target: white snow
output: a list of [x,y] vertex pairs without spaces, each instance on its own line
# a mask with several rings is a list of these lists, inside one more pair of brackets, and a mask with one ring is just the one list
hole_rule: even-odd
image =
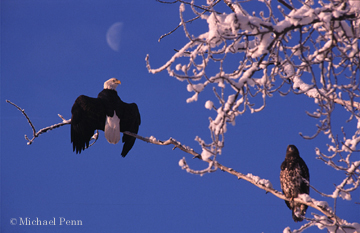
[[197,91],[194,95],[186,100],[186,103],[190,103],[198,100],[198,93]]
[[188,92],[192,92],[194,90],[191,84],[188,84],[187,86],[187,90]]
[[[357,144],[360,142],[360,136],[357,136],[356,134],[352,136],[352,139],[346,139],[343,146],[342,145],[342,150],[346,151],[347,152],[355,151],[356,149]],[[350,151],[349,149],[350,147]]]
[[260,57],[260,56],[269,52],[268,49],[269,44],[271,43],[273,38],[272,37],[272,32],[268,33],[267,33],[262,36],[260,43],[256,48],[256,51],[250,56],[253,58],[255,58]]
[[258,176],[256,176],[250,173],[249,172],[246,176],[251,179],[256,183],[260,180],[260,177]]
[[351,194],[348,192],[340,191],[339,195],[343,200],[347,200],[350,201],[351,199]]
[[[236,82],[236,86],[238,89],[242,89],[243,86],[245,82],[247,82],[250,78],[253,73],[257,70],[258,70],[258,68],[256,64],[257,63],[253,63],[251,67],[243,73],[241,77],[237,83]],[[241,75],[240,73],[239,75]]]
[[247,177],[254,181],[255,183],[263,185],[265,187],[270,188],[272,189],[273,187],[270,181],[265,179],[262,179],[258,176],[254,175],[250,173],[249,173],[245,176]]
[[177,71],[181,70],[182,66],[180,63],[176,65],[175,68]]
[[178,161],[180,162],[178,163],[181,168],[184,169],[187,164],[186,163],[185,157],[184,157]]
[[287,77],[290,77],[294,75],[295,73],[294,67],[292,65],[292,63],[291,63],[287,61],[286,61],[284,65],[283,64],[284,70],[284,71]]
[[210,152],[210,151],[205,148],[203,148],[202,151],[201,156],[203,160],[207,160],[208,159],[212,156],[214,155]]
[[225,112],[230,110],[231,105],[234,103],[235,99],[235,94],[231,94],[233,95],[229,95],[228,98],[227,102],[225,103],[224,110]]
[[215,133],[217,135],[219,135],[226,132],[226,123],[224,121],[225,114],[223,110],[220,107],[217,111],[217,117],[213,120],[210,121],[209,129]]
[[203,91],[204,87],[204,84],[200,83],[196,84],[193,84],[193,88],[196,92],[200,92]]
[[151,141],[153,141],[154,142],[158,140],[153,136],[150,136],[148,139]]
[[184,12],[185,10],[185,4],[183,3],[181,3],[179,8],[180,12]]
[[329,206],[327,202],[325,201],[315,201],[314,199],[312,200],[315,205],[322,208],[327,209]]
[[291,231],[290,227],[286,227],[283,231],[283,233],[291,233]]
[[212,101],[208,100],[207,102],[206,100],[205,107],[205,108],[211,110],[212,109],[214,105]]
[[360,164],[360,161],[355,161],[357,162],[352,163],[351,167],[346,171],[349,173],[354,173],[355,171],[355,169],[359,168]]
[[299,198],[306,202],[312,202],[312,198],[307,194],[303,193],[305,194],[299,194],[298,197]]
[[[325,228],[331,233],[335,233],[339,232],[339,227],[328,220],[329,219],[325,216],[314,215],[315,219],[316,219],[316,223],[315,225],[321,230],[325,229]],[[348,233],[356,233],[360,232],[360,224],[358,223],[348,223],[347,221],[343,220],[339,223],[342,226],[341,231],[341,232]]]

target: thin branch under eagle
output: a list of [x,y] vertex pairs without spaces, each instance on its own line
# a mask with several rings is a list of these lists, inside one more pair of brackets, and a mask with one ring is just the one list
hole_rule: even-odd
[[[208,158],[203,158],[202,155],[196,152],[191,148],[185,146],[178,141],[172,138],[167,139],[169,140],[163,141],[159,140],[153,137],[143,137],[137,134],[127,131],[122,132],[129,136],[134,137],[145,142],[157,145],[173,145],[174,149],[178,148],[183,151],[194,156],[193,158],[197,158],[208,163],[212,163],[214,167],[235,176],[240,180],[241,179],[246,181],[256,186],[257,187],[266,191],[266,193],[270,193],[279,198],[286,201],[294,201],[298,203],[304,204],[313,208],[319,211],[324,214],[328,218],[329,224],[335,224],[342,225],[342,220],[336,216],[331,209],[326,206],[319,205],[320,202],[315,200],[309,197],[306,202],[301,198],[295,198],[291,200],[290,198],[286,198],[283,193],[272,188],[264,185],[244,174],[221,164],[217,161],[214,161]],[[67,120],[60,115],[59,116],[63,121],[59,123],[43,128],[38,131],[36,131],[35,127],[28,116],[24,110],[14,103],[6,99],[6,102],[14,106],[24,115],[32,129],[33,133],[33,138],[29,139],[25,134],[25,138],[28,142],[28,145],[32,144],[33,141],[42,134],[65,125],[71,124],[71,119]],[[94,145],[98,137],[98,132],[97,131],[92,138],[94,142],[88,146]]]

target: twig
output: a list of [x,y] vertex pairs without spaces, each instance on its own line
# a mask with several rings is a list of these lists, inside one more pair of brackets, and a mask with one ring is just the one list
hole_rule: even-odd
[[37,132],[33,124],[28,116],[25,112],[23,108],[22,110],[20,107],[8,100],[6,100],[6,102],[16,107],[26,118],[28,122],[32,129],[33,133],[33,138],[31,139],[30,140],[26,134],[25,133],[25,138],[28,142],[27,145],[30,145],[35,139],[37,137],[42,134],[46,132],[62,126],[64,125],[71,124],[71,119],[68,120],[64,119],[60,114],[59,116],[63,121],[63,122],[56,124],[43,128],[38,131]]
[[[27,135],[25,135],[25,139],[28,141],[27,144],[27,145],[31,145],[35,139],[36,138],[42,134],[48,131],[55,129],[64,125],[71,124],[71,119],[67,120],[61,115],[59,113],[58,115],[63,121],[63,122],[56,124],[43,128],[36,132],[36,130],[33,124],[28,116],[25,111],[15,104],[8,100],[6,100],[6,102],[16,107],[26,118],[33,131],[33,138],[31,139],[29,139]],[[92,136],[90,140],[94,140],[87,148],[88,148],[94,144],[98,139],[99,133],[97,129],[96,132],[93,136]]]
[[278,0],[278,2],[279,2],[289,9],[289,10],[293,10],[294,8],[283,0]]
[[178,26],[177,26],[172,30],[171,31],[160,36],[160,39],[159,37],[158,42],[162,41],[160,40],[167,36],[171,34],[177,30],[181,25],[181,23],[179,23]]
[[[185,24],[190,23],[196,20],[202,16],[200,15],[204,15],[206,11],[207,12],[210,11],[210,10],[204,7],[196,5],[191,2],[188,2],[180,0],[176,0],[172,2],[168,2],[159,0],[157,0],[158,2],[166,4],[173,4],[179,2],[181,3],[190,5],[191,7],[195,7],[204,11],[200,13],[195,17],[186,21],[182,20],[174,29],[160,36],[159,40],[158,38],[158,42],[159,42],[165,37],[173,33],[181,26],[185,26]],[[220,12],[216,12],[214,13],[221,14]],[[195,10],[193,10],[194,12],[195,14]],[[213,4],[216,5],[217,3]]]

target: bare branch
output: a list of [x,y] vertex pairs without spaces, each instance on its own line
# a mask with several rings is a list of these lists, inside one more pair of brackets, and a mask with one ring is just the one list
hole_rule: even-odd
[[[25,135],[25,139],[28,141],[27,145],[31,145],[35,139],[36,138],[42,134],[47,132],[48,131],[58,128],[65,125],[71,124],[71,119],[67,120],[61,115],[59,113],[58,116],[64,121],[60,123],[59,123],[43,128],[38,131],[37,132],[32,122],[24,110],[25,109],[22,109],[18,106],[12,102],[8,100],[6,100],[6,102],[16,107],[26,118],[33,131],[33,138],[31,139],[29,139],[27,135]],[[97,129],[96,132],[93,136],[92,136],[90,140],[94,140],[87,148],[88,148],[94,144],[98,139],[99,133]]]
[[31,139],[29,139],[27,135],[25,135],[25,139],[29,142],[26,144],[30,145],[35,139],[36,138],[42,134],[47,132],[48,131],[55,129],[64,125],[71,124],[71,119],[68,120],[64,119],[60,114],[59,116],[63,121],[60,123],[55,124],[41,129],[38,131],[37,132],[33,124],[28,116],[25,112],[23,108],[22,110],[20,107],[8,100],[6,100],[6,102],[16,107],[26,118],[28,122],[32,129],[33,133],[33,138]]
[[279,2],[284,5],[284,6],[290,10],[293,10],[294,8],[283,0],[278,0],[278,2]]

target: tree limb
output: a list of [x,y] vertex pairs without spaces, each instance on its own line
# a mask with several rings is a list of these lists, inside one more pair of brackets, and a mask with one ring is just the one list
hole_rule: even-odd
[[42,134],[46,132],[62,126],[64,125],[71,124],[71,119],[68,120],[64,119],[59,113],[58,115],[63,121],[63,122],[56,124],[43,128],[38,131],[37,132],[33,124],[30,119],[25,112],[23,108],[22,110],[20,107],[8,100],[6,100],[6,102],[16,107],[26,118],[28,122],[32,129],[33,133],[33,138],[31,139],[30,140],[26,134],[25,135],[25,139],[29,142],[26,144],[30,145],[35,139],[37,137]]
[[[180,142],[172,138],[165,141],[157,140],[154,136],[149,137],[145,137],[126,131],[122,133],[135,137],[140,140],[157,145],[174,145],[174,149],[178,148],[183,151],[194,156],[193,158],[197,158],[210,164],[214,167],[235,176],[239,179],[242,179],[256,186],[257,187],[266,191],[266,193],[270,193],[279,198],[288,201],[293,201],[301,203],[316,209],[322,213],[331,220],[336,223],[340,223],[343,221],[335,215],[332,210],[328,207],[326,202],[320,202],[305,195],[305,199],[297,197],[292,200],[286,197],[280,192],[274,189],[273,189],[271,185],[265,185],[261,182],[259,182],[260,178],[254,179],[255,175],[254,177],[251,173],[246,175],[233,169],[223,165],[218,162],[218,161],[207,158],[203,158],[203,156],[195,151],[191,148],[181,144]],[[29,139],[25,134],[25,137],[28,142],[27,144],[29,145],[33,142],[35,138],[42,134],[46,132],[60,127],[66,125],[71,124],[71,119],[67,120],[60,115],[58,116],[63,119],[63,122],[46,127],[38,131],[36,131],[34,126],[30,119],[27,115],[26,112],[17,105],[8,100],[5,101],[14,106],[24,115],[31,127],[33,131],[33,138]],[[97,131],[92,138],[96,140],[90,146],[94,144],[99,136]]]

